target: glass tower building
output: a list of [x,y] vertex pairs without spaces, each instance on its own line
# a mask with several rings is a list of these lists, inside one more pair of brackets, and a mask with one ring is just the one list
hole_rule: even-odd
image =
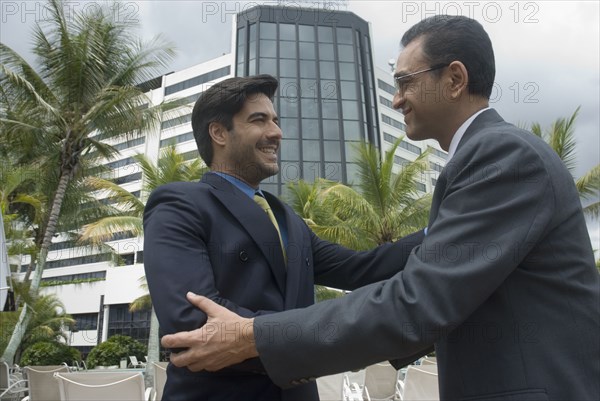
[[245,76],[266,73],[278,78],[280,86],[273,103],[279,116],[284,137],[280,151],[281,172],[260,184],[267,190],[277,194],[285,193],[286,183],[302,179],[311,182],[320,177],[351,184],[355,169],[354,145],[362,140],[372,143],[381,150],[378,124],[377,103],[375,99],[374,75],[371,52],[371,37],[368,23],[353,13],[318,9],[269,6],[257,6],[238,14],[235,30],[235,76]]

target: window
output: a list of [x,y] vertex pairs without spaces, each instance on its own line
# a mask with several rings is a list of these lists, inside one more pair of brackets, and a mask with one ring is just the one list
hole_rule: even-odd
[[422,151],[421,150],[419,147],[409,143],[405,141],[402,141],[399,146],[413,153],[420,155]]
[[117,177],[117,178],[110,180],[115,184],[119,185],[130,182],[140,180],[142,176],[142,175],[141,171],[136,173],[132,174],[121,177]]
[[323,133],[324,139],[340,139],[339,124],[338,120],[322,120],[323,128]]
[[76,330],[97,330],[98,326],[98,313],[87,313],[83,314],[70,314],[75,321],[75,326]]
[[280,66],[280,76],[283,77],[296,77],[297,73],[296,60],[291,60],[281,59],[279,60]]
[[288,139],[284,137],[282,141],[281,152],[281,160],[294,161],[299,160],[299,141],[296,139]]
[[439,150],[430,146],[428,149],[430,152],[431,153],[445,160],[447,160],[447,156],[448,156],[446,152]]
[[165,95],[169,95],[185,89],[205,83],[225,76],[230,74],[230,66],[227,66],[198,76],[166,87],[165,90]]
[[398,139],[392,135],[385,132],[383,134],[384,138],[384,142],[385,141],[392,144]]
[[385,106],[393,109],[392,103],[393,102],[381,96],[379,98],[381,104],[383,104]]
[[273,58],[277,57],[277,42],[274,40],[261,40],[260,43],[260,50],[261,58],[264,57],[268,57]]
[[271,23],[261,22],[260,25],[260,39],[276,39],[276,25],[275,23]]
[[304,42],[300,42],[299,45],[300,58],[302,59],[311,60],[315,60],[316,58],[315,46],[314,43]]
[[331,27],[323,26],[318,26],[318,42],[323,43],[333,43],[333,31]]
[[341,161],[341,157],[340,142],[338,141],[324,141],[324,153],[325,161],[336,162]]
[[171,137],[172,138],[162,139],[160,142],[160,147],[163,148],[171,145],[175,145],[179,143],[184,142],[190,141],[194,139],[194,133],[192,132],[185,132],[187,133],[183,134]]
[[[111,260],[111,254],[107,253],[92,255],[83,256],[52,261],[47,261],[45,268],[48,269],[63,267],[78,265],[83,264],[96,263]],[[89,252],[88,250],[83,252]]]
[[118,334],[129,336],[147,345],[148,340],[151,312],[151,308],[136,312],[129,312],[129,304],[109,305],[108,333],[108,337]]
[[352,29],[350,28],[336,28],[337,36],[337,42],[340,43],[352,45],[353,44],[353,40]]
[[352,46],[348,45],[338,45],[338,57],[339,61],[343,61],[352,62],[354,59],[354,49]]
[[122,167],[136,163],[135,159],[132,157],[128,157],[128,158],[115,161],[104,165],[109,169],[114,169]]
[[303,158],[304,161],[321,161],[320,148],[320,142],[315,140],[302,140]]
[[[295,118],[280,118],[280,124],[284,139],[285,138],[299,138],[299,131],[298,120]],[[293,159],[296,160],[298,159]]]
[[411,161],[402,157],[395,155],[394,156],[394,162],[399,165],[404,166],[405,166],[411,163]]
[[280,24],[279,27],[280,32],[279,33],[280,40],[296,41],[296,26],[293,24]]
[[351,63],[340,62],[338,65],[339,65],[340,75],[340,79],[343,80],[356,80],[355,64]]
[[275,76],[277,75],[277,60],[273,58],[262,58],[262,56],[259,60],[259,72],[262,74],[269,74]]
[[341,93],[341,98],[344,99],[357,100],[357,97],[356,82],[352,81],[341,81],[340,85]]
[[324,61],[319,62],[321,78],[324,79],[335,79],[336,75],[335,70],[335,66],[334,62]]
[[[302,135],[303,139],[319,139],[319,125],[317,119],[309,119],[303,118],[301,122],[302,124]],[[303,109],[303,115],[304,113],[304,107]]]
[[319,50],[319,56],[321,60],[329,60],[333,61],[335,59],[334,50],[333,44],[325,43],[320,43],[318,44]]
[[343,118],[346,120],[357,120],[359,119],[359,115],[358,102],[355,101],[345,100],[342,103]]
[[96,279],[105,279],[106,275],[106,271],[99,271],[95,272],[83,273],[75,274],[42,278],[41,281],[44,282],[52,281],[65,282],[70,282],[75,280]]
[[280,41],[279,44],[280,58],[296,59],[296,42],[292,42]]
[[343,122],[343,126],[344,132],[343,130],[345,140],[360,140],[361,138],[361,132],[360,125],[358,121],[350,121],[344,120]]
[[426,192],[426,185],[422,183],[418,182],[415,182],[415,185],[416,189],[422,192]]
[[299,41],[304,41],[312,43],[314,43],[315,39],[315,35],[314,28],[313,26],[303,25],[299,25]]
[[378,87],[383,90],[392,95],[396,95],[396,91],[395,87],[379,79],[378,80]]
[[430,161],[430,168],[435,171],[441,172],[443,170],[443,166],[437,163],[433,162]]
[[186,114],[188,115],[179,116],[162,122],[161,125],[161,130],[163,130],[179,125],[185,124],[190,122],[191,120],[191,114]]
[[403,131],[405,131],[406,127],[405,124],[390,117],[384,114],[382,114],[382,121],[387,124],[399,129]]

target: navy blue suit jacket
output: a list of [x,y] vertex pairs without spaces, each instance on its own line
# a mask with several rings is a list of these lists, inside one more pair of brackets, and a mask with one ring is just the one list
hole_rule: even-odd
[[[162,335],[195,329],[206,323],[206,315],[191,305],[185,297],[188,290],[203,295],[242,316],[251,317],[307,306],[314,303],[314,283],[352,290],[366,284],[389,278],[403,268],[412,248],[422,241],[424,233],[418,232],[393,244],[387,244],[368,252],[356,252],[319,239],[289,207],[267,192],[265,196],[277,216],[285,216],[288,236],[286,266],[276,231],[266,214],[255,202],[226,180],[214,173],[206,173],[200,183],[171,183],[156,189],[148,200],[144,216],[144,244],[146,277]],[[259,358],[217,372],[191,372],[187,369],[170,366],[162,400],[319,400],[314,381],[283,391],[266,375]],[[297,325],[284,328],[290,340],[299,335]],[[315,335],[326,335],[330,327],[314,327]]]

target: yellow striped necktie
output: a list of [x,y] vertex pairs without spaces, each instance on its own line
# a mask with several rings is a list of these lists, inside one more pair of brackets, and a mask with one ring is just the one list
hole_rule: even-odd
[[271,208],[266,199],[257,193],[254,196],[254,200],[267,214],[270,220],[276,229],[279,237],[280,243],[284,258],[284,259],[287,264],[287,257],[280,230],[278,223]]

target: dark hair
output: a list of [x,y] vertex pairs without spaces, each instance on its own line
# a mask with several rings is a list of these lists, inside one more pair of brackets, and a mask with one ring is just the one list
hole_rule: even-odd
[[232,118],[243,108],[246,101],[251,95],[264,94],[272,100],[278,85],[278,81],[270,75],[265,74],[255,76],[230,78],[215,84],[201,94],[194,106],[191,120],[193,132],[200,155],[207,165],[211,165],[213,157],[212,141],[208,129],[211,122],[218,122],[229,130],[233,128]]
[[492,91],[495,75],[495,61],[491,40],[481,24],[475,20],[462,16],[437,15],[424,19],[410,28],[402,37],[401,43],[404,48],[410,43],[419,38],[423,37],[423,53],[431,65],[442,64],[449,64],[454,61],[461,61],[465,66],[469,75],[469,82],[468,89],[470,94],[482,96],[489,100]]

